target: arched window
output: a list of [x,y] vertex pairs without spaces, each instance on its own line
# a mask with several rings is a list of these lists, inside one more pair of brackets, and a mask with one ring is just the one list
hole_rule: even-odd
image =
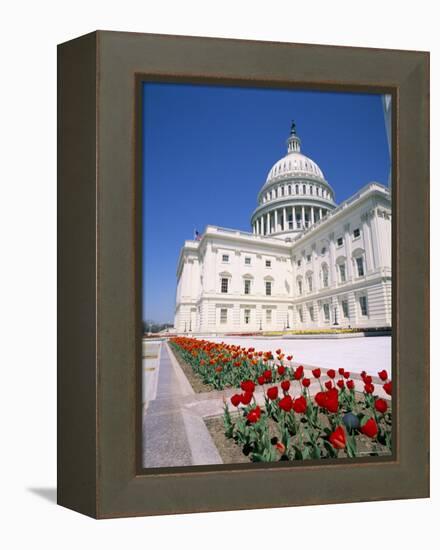
[[327,288],[329,285],[329,272],[328,265],[325,263],[323,263],[321,267],[321,276],[322,286],[323,288]]
[[313,292],[313,274],[310,270],[306,272],[306,282],[307,290],[309,293]]
[[354,267],[355,269],[355,273],[357,277],[362,277],[364,276],[366,272],[365,251],[361,248],[358,248],[353,251],[352,255]]
[[246,295],[250,295],[251,293],[253,282],[253,277],[251,274],[247,273],[248,274],[243,275],[243,293]]
[[223,293],[229,293],[230,289],[231,275],[230,273],[225,271],[226,272],[222,272],[219,274],[220,282],[220,292]]
[[345,256],[339,256],[336,260],[336,264],[338,276],[339,281],[341,284],[346,282],[347,280],[346,265],[346,260]]
[[271,296],[273,292],[273,286],[274,280],[271,276],[267,276],[264,278],[265,290],[265,295],[267,296]]

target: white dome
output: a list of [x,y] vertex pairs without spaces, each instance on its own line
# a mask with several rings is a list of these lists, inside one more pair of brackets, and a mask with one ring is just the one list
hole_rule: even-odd
[[272,167],[267,176],[266,183],[275,178],[282,177],[298,176],[303,175],[316,177],[321,179],[325,179],[323,173],[317,164],[311,159],[299,152],[291,152],[276,162]]

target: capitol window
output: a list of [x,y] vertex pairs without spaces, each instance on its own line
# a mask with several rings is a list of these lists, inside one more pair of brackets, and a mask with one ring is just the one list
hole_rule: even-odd
[[265,262],[265,266],[269,268],[271,267],[271,260],[266,260]]
[[245,324],[249,324],[250,323],[250,319],[251,311],[250,309],[245,309],[244,312],[244,320]]
[[313,323],[315,319],[314,318],[314,310],[313,306],[309,306],[309,313],[310,319]]
[[303,281],[299,280],[297,282],[298,288],[298,292],[300,296],[302,293],[302,282]]
[[364,276],[364,263],[363,258],[364,257],[360,256],[356,258],[356,262],[358,275],[360,277]]
[[309,292],[312,292],[313,288],[313,282],[312,277],[310,274],[307,278]]
[[345,318],[349,318],[349,314],[348,301],[346,300],[342,300],[341,304],[342,308],[343,317]]
[[345,263],[340,263],[339,266],[339,270],[341,284],[342,283],[346,282],[346,274]]
[[329,321],[330,319],[330,307],[328,303],[324,303],[323,305],[323,309],[324,317],[325,321]]
[[266,309],[266,321],[269,325],[272,321],[272,310],[270,309]]
[[244,294],[248,295],[250,294],[251,284],[251,280],[249,279],[245,279],[244,282]]
[[343,238],[341,237],[340,236],[337,240],[337,246],[340,247],[343,245]]
[[303,312],[302,307],[299,307],[298,310],[299,319],[302,324],[304,322],[303,317]]
[[249,257],[245,257],[245,265],[251,265],[251,258]]
[[272,282],[270,281],[265,281],[265,289],[266,295],[270,296],[272,293]]
[[224,263],[228,263],[229,261],[229,255],[225,254],[223,254],[222,257],[222,262]]
[[222,324],[226,324],[227,322],[227,311],[229,311],[225,308],[222,308],[220,311],[220,323]]
[[221,292],[224,293],[228,293],[228,291],[229,279],[225,277],[221,279]]
[[322,268],[322,283],[325,288],[329,286],[329,273],[328,269],[326,265],[325,264]]
[[368,311],[367,296],[363,295],[359,297],[359,302],[361,314],[363,316],[368,316]]
[[306,256],[307,262],[310,263],[311,261],[311,255],[310,254]]
[[299,189],[298,185],[295,185],[295,193],[298,194],[299,193]]
[[353,234],[353,238],[356,239],[360,237],[360,230],[361,229],[358,228],[354,229]]

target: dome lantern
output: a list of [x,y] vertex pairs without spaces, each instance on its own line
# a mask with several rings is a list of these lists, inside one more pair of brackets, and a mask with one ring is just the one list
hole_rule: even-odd
[[299,153],[300,151],[301,139],[297,136],[296,131],[296,125],[294,121],[292,121],[291,126],[290,135],[287,141],[287,146],[288,154],[296,152]]

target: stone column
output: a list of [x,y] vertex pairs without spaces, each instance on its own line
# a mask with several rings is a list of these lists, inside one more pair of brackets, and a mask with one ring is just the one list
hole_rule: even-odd
[[328,235],[329,243],[329,255],[330,269],[331,285],[332,285],[336,284],[337,279],[336,275],[335,254],[335,249],[334,234],[333,232]]
[[266,235],[270,234],[270,212],[268,212],[266,216]]
[[346,257],[347,279],[349,281],[351,281],[353,277],[353,269],[351,244],[350,233],[350,224],[344,224],[344,240]]
[[312,276],[313,292],[315,292],[319,287],[319,267],[317,259],[316,244],[312,244],[312,248],[311,246],[312,252],[312,270],[313,274]]
[[365,272],[372,271],[374,268],[374,259],[372,247],[371,242],[371,238],[369,222],[369,213],[366,213],[361,216],[362,224],[362,229],[364,244],[366,261]]
[[312,205],[311,210],[311,224],[313,225],[315,222],[314,208]]
[[274,232],[278,232],[278,211],[279,210],[275,209],[274,214]]
[[292,228],[295,229],[296,229],[296,207],[294,206],[292,206]]
[[286,207],[284,207],[283,210],[283,231],[286,231],[288,228],[287,216]]
[[322,217],[322,208],[319,208],[319,218],[321,221]]
[[302,227],[304,230],[305,226],[305,208],[303,205],[301,208],[301,219]]

